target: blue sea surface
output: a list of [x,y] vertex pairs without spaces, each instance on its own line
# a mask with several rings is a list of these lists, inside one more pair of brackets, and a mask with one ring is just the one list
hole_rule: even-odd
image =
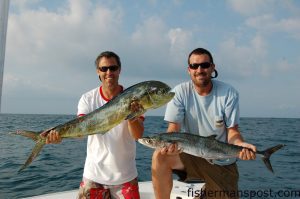
[[[81,180],[86,152],[86,138],[78,139],[66,139],[60,144],[46,145],[40,154],[29,167],[19,173],[17,171],[25,161],[31,152],[34,145],[32,140],[19,136],[13,136],[8,133],[21,129],[25,130],[40,131],[61,124],[76,117],[73,115],[36,115],[14,114],[0,114],[0,199],[10,199],[26,197],[48,193],[77,189]],[[250,191],[255,191],[256,196],[251,198],[261,198],[266,191],[278,192],[285,193],[285,196],[280,198],[300,198],[293,195],[294,191],[300,191],[300,119],[258,118],[241,118],[240,129],[244,137],[248,142],[256,145],[259,151],[278,144],[286,144],[286,147],[275,153],[271,158],[271,162],[274,170],[274,174],[267,170],[260,158],[253,161],[238,161],[240,177],[239,184],[239,190],[250,193]],[[137,143],[137,156],[136,158],[140,181],[146,181],[151,180],[151,158],[153,150],[145,147]],[[145,122],[145,131],[144,135],[151,135],[166,131],[167,123],[159,116],[147,116]],[[271,198],[269,195],[264,198]]]

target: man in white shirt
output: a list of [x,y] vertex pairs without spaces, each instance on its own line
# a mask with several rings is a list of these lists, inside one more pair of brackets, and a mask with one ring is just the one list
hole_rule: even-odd
[[[135,140],[142,137],[144,129],[143,122],[145,117],[142,116],[124,121],[103,135],[92,135],[88,136],[87,147],[87,155],[84,168],[83,179],[81,183],[78,198],[111,198],[138,199],[140,198],[138,190],[137,172],[135,159],[136,153],[136,144]],[[121,69],[121,64],[119,56],[113,52],[105,51],[98,56],[95,62],[97,74],[102,84],[98,87],[82,95],[78,105],[78,110],[77,115],[82,116],[89,113],[102,106],[123,91],[123,87],[118,82]],[[51,131],[47,136],[47,143],[58,143],[62,140],[57,132]],[[133,101],[130,108],[136,111],[141,108],[139,104]]]

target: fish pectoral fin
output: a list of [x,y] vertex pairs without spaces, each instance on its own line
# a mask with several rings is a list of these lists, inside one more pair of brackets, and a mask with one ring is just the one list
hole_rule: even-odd
[[131,112],[126,118],[126,120],[128,119],[132,119],[145,113],[146,111],[143,106],[139,103],[139,99],[137,97],[133,97],[133,98],[130,103],[129,107],[128,107]]

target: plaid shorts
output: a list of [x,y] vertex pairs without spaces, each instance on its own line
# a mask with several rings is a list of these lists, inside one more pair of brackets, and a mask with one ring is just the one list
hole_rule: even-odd
[[138,184],[138,182],[137,178],[134,179],[128,182],[124,183],[120,185],[106,185],[100,184],[85,178],[84,177],[82,181],[80,184],[78,199],[140,199]]

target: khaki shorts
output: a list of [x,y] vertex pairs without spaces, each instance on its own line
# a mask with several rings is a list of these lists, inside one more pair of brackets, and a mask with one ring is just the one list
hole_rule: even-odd
[[133,180],[120,185],[103,185],[90,180],[85,178],[83,178],[82,182],[81,182],[79,190],[78,199],[140,199],[138,184],[138,182],[137,178],[133,179]]
[[186,174],[186,180],[184,181],[199,179],[199,178],[205,181],[205,190],[202,191],[202,198],[238,198],[238,181],[239,175],[236,163],[229,165],[222,166],[210,163],[206,160],[202,158],[190,155],[185,153],[182,153],[179,155],[181,160],[184,165]]

